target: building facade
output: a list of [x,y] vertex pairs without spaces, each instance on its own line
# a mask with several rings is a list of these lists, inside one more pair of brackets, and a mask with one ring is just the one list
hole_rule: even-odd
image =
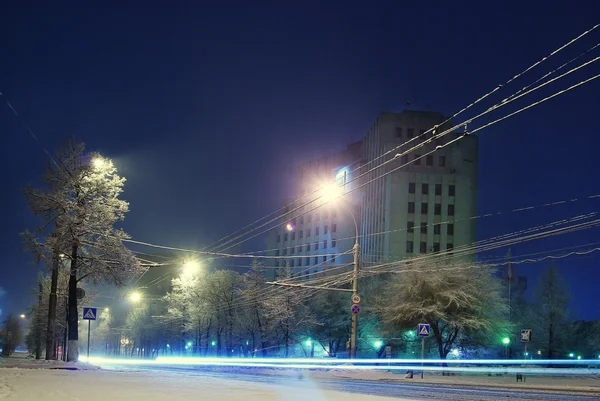
[[[297,197],[286,201],[284,211],[288,214],[268,236],[268,255],[276,258],[267,260],[270,267],[290,266],[295,274],[307,277],[316,270],[332,270],[337,273],[352,262],[351,250],[357,237],[361,248],[361,260],[373,263],[402,260],[423,254],[449,250],[476,241],[476,220],[469,218],[477,215],[478,157],[478,137],[466,136],[444,147],[448,142],[460,137],[463,133],[451,133],[436,139],[433,134],[451,128],[451,122],[439,112],[405,111],[401,113],[381,113],[362,141],[351,144],[345,151],[299,166],[295,185]],[[333,200],[321,189],[332,184],[348,194]],[[384,164],[395,156],[394,161]]]

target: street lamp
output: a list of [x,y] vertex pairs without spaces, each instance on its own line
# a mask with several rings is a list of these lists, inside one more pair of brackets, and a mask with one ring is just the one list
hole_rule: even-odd
[[185,262],[184,263],[182,267],[183,269],[183,276],[188,278],[192,278],[198,271],[200,267],[200,265],[199,261],[195,260],[189,260]]
[[20,314],[20,318],[25,319],[26,317],[26,315],[24,314]]
[[142,295],[139,291],[135,291],[130,294],[129,299],[134,303],[139,303],[142,299]]
[[504,343],[505,349],[505,357],[508,358],[508,347],[510,343],[510,338],[508,337],[504,337],[502,340],[503,345]]
[[[353,247],[353,275],[352,284],[353,282],[352,293],[353,297],[358,295],[358,283],[359,261],[360,255],[359,234],[358,225],[355,217],[350,208],[344,205],[350,216],[351,216],[355,226],[355,243]],[[336,184],[331,184],[324,187],[323,188],[321,197],[324,203],[329,203],[335,201],[343,195],[343,188]],[[355,358],[356,354],[358,329],[358,319],[357,314],[351,312],[351,328],[350,351],[350,358]]]

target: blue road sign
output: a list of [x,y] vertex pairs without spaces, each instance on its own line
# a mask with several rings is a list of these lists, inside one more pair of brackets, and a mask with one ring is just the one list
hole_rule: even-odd
[[96,320],[97,314],[97,309],[95,308],[84,308],[83,311],[83,319],[86,320]]
[[418,325],[418,329],[417,333],[419,337],[429,337],[430,333],[430,326],[431,325],[422,323]]
[[360,313],[360,306],[358,304],[354,304],[351,308],[351,310],[352,314],[357,315]]
[[521,342],[522,342],[526,343],[531,341],[532,339],[532,329],[523,329],[525,330],[521,330]]

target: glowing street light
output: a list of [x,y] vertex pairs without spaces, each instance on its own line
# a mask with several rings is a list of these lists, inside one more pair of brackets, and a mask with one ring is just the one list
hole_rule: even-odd
[[510,344],[510,338],[506,337],[505,336],[502,340],[502,342],[505,346],[506,345]]
[[381,348],[382,344],[383,345],[382,341],[378,340],[374,342],[374,346],[378,349]]
[[200,262],[196,260],[189,260],[184,263],[182,267],[183,269],[183,275],[190,278],[194,276],[198,271],[200,268]]
[[92,159],[92,166],[93,166],[95,170],[102,170],[106,168],[109,164],[104,158],[98,156]]
[[305,343],[306,346],[309,347],[312,345],[312,341],[309,339],[310,340],[306,340]]
[[291,223],[287,223],[286,226],[286,230],[289,231],[293,231],[294,228],[292,224]]
[[572,358],[575,356],[574,353],[569,353],[569,357]]
[[142,299],[142,295],[139,291],[135,291],[131,293],[129,297],[130,301],[134,303],[139,303]]
[[20,314],[20,318],[25,319],[26,317],[26,315],[24,314]]

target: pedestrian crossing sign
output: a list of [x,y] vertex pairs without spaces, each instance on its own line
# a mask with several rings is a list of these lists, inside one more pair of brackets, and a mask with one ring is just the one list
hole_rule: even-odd
[[97,310],[96,308],[84,308],[83,313],[83,319],[86,320],[96,320],[97,312],[96,314]]
[[428,324],[422,323],[418,325],[418,330],[417,332],[419,337],[429,337],[430,333],[430,325]]

